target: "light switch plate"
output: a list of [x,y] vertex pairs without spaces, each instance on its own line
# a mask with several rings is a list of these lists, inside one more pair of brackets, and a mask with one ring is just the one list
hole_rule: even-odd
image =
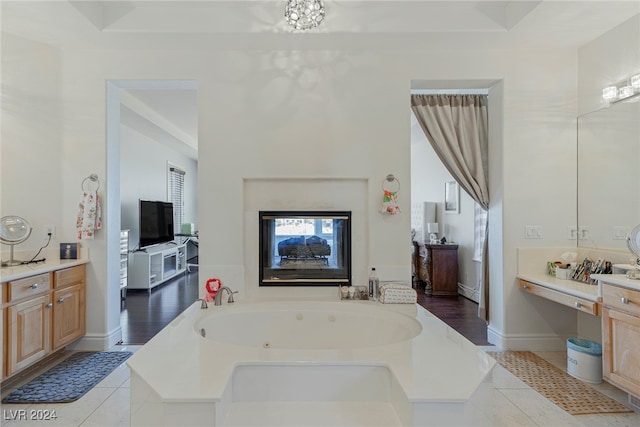
[[630,232],[630,227],[624,226],[614,226],[613,229],[613,237],[612,235],[613,240],[626,240],[626,239]]
[[542,226],[538,225],[528,225],[526,226],[525,227],[525,239],[541,239],[542,237]]

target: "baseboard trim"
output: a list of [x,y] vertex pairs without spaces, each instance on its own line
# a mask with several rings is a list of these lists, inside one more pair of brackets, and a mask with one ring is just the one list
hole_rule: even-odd
[[552,334],[512,334],[506,335],[488,325],[487,330],[487,338],[490,343],[498,347],[502,350],[527,351],[566,351],[566,340],[571,336],[560,336]]
[[465,286],[460,283],[458,283],[458,294],[463,296],[468,299],[477,303],[479,303],[478,289],[471,289]]
[[96,334],[88,333],[79,340],[67,347],[70,349],[80,351],[103,351],[112,348],[122,340],[122,330],[120,325],[108,334]]

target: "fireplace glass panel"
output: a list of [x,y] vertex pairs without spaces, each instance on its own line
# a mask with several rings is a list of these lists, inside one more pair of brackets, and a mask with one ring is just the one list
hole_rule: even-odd
[[351,212],[342,211],[338,212],[329,211],[315,212],[285,212],[263,211],[259,213],[260,227],[260,286],[305,285],[322,285],[351,284]]

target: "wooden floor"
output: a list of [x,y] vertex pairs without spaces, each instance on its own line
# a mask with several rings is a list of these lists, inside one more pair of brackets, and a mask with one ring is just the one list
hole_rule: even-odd
[[198,274],[195,270],[193,273],[185,274],[152,289],[150,293],[143,290],[128,290],[126,298],[122,303],[121,317],[122,339],[122,344],[143,344],[147,342],[179,314],[198,299]]
[[478,317],[478,304],[460,295],[453,298],[438,298],[426,296],[423,288],[418,288],[418,303],[476,345],[491,345],[487,340],[487,326],[485,321]]
[[[148,341],[180,313],[195,301],[198,297],[198,274],[196,270],[192,273],[183,275],[155,288],[150,292],[129,290],[126,298],[122,304],[121,320],[122,334],[122,344],[143,344]],[[487,330],[486,323],[477,316],[478,304],[461,296],[454,298],[439,298],[427,297],[422,289],[418,289],[418,303],[449,325],[476,345],[490,345],[487,340]]]

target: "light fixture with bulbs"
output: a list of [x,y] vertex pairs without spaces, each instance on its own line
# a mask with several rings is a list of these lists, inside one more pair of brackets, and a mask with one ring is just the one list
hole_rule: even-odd
[[325,16],[324,0],[287,0],[284,13],[286,21],[296,30],[308,30],[317,26],[321,23]]
[[602,99],[606,104],[610,104],[625,100],[627,100],[640,94],[640,74],[636,74],[627,79],[617,83],[603,88],[602,93]]

